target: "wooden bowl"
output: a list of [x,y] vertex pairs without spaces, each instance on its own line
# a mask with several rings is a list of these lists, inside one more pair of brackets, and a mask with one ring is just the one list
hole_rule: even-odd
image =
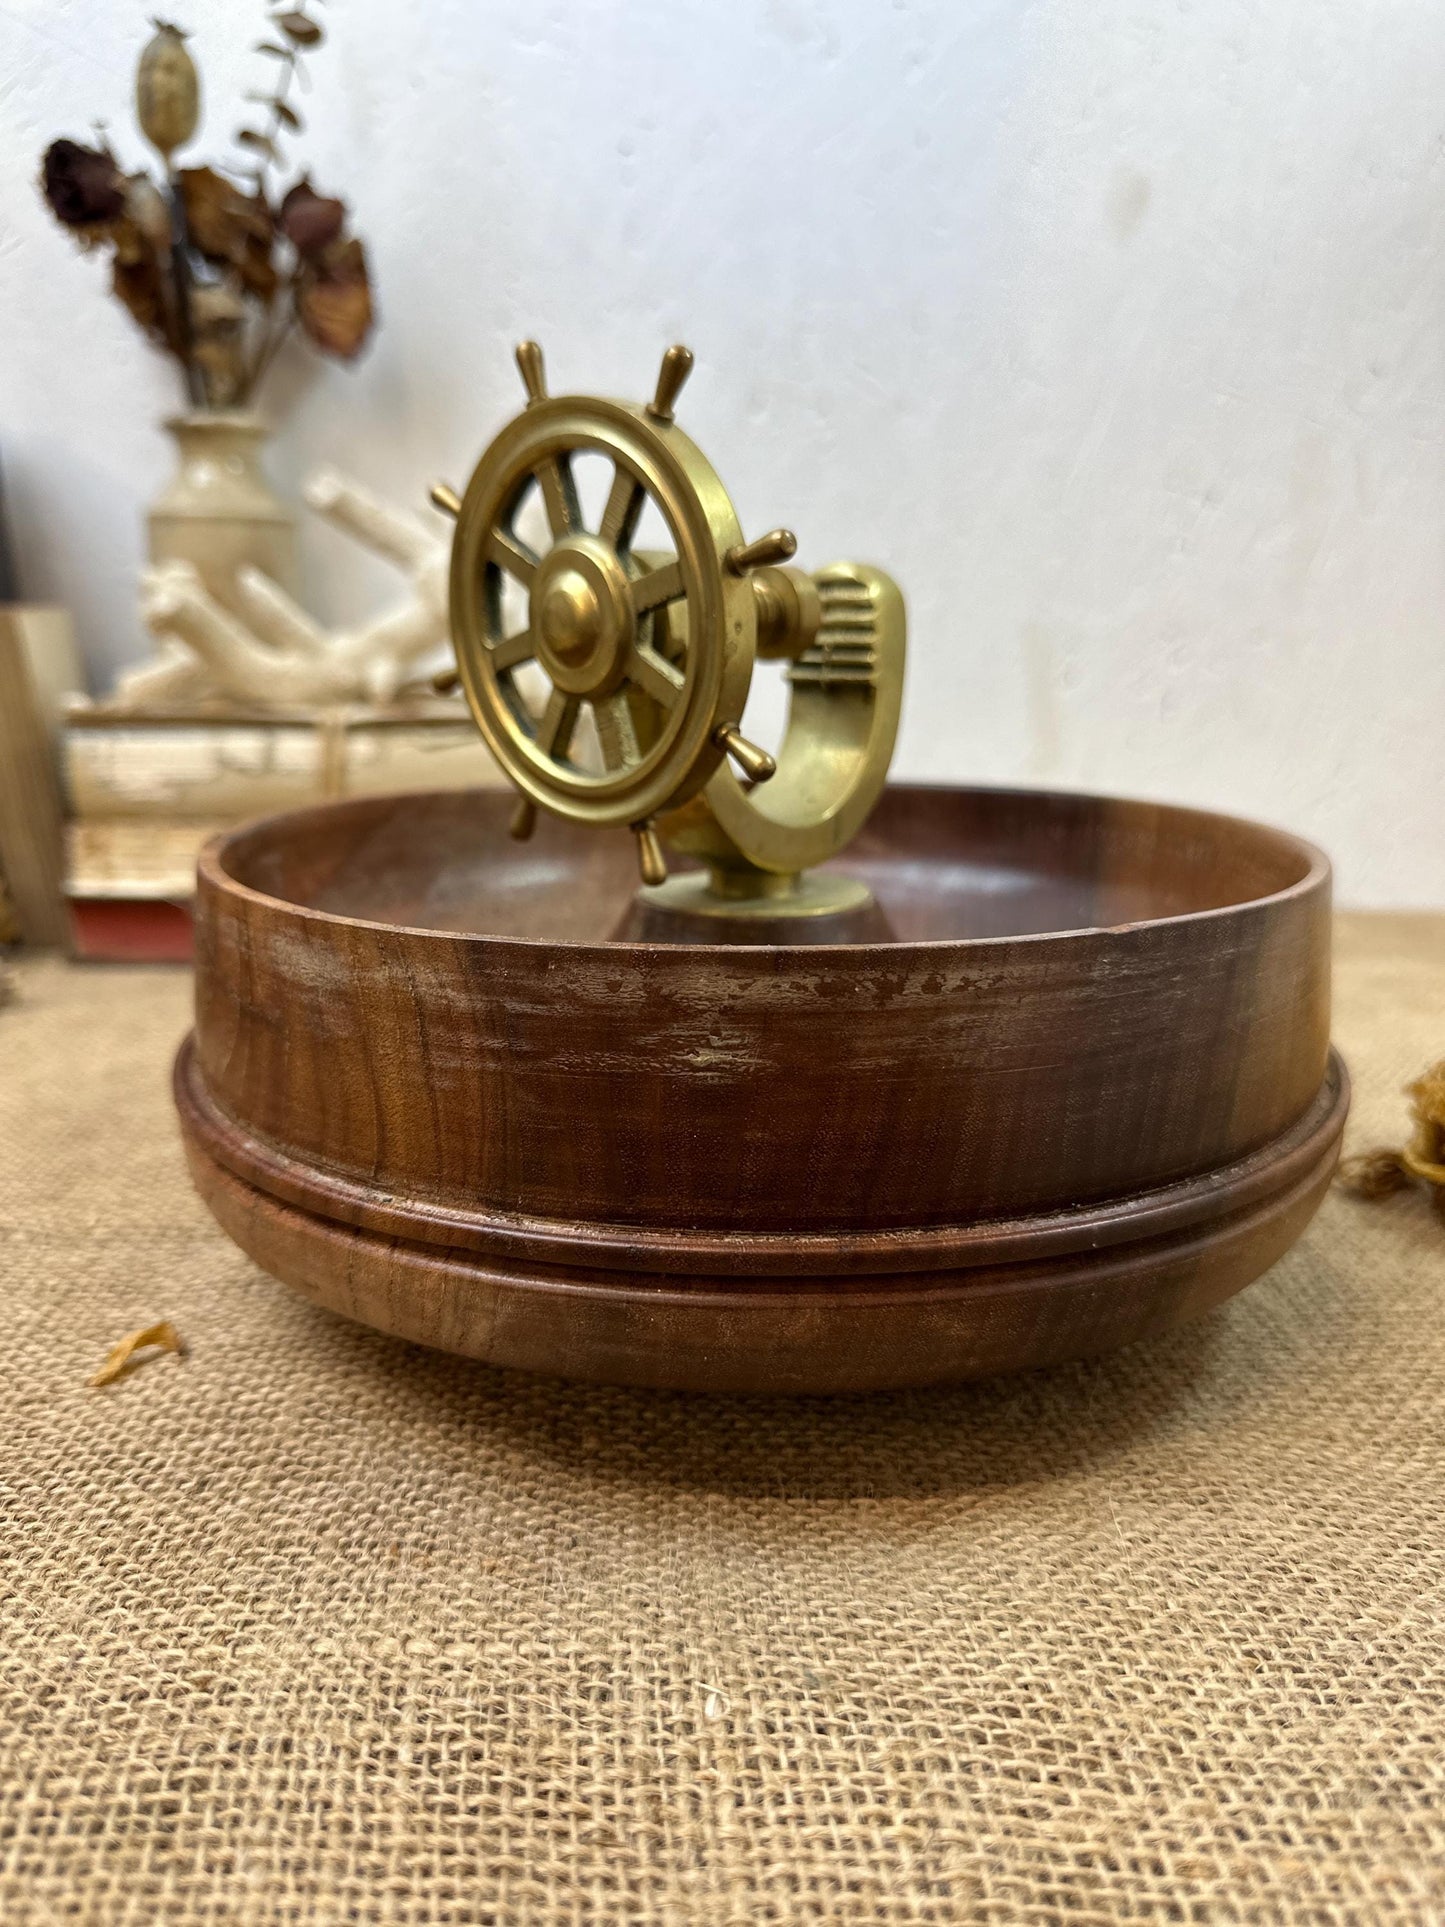
[[528,845],[507,837],[510,797],[486,792],[367,798],[270,818],[212,841],[201,859],[197,908],[197,1022],[176,1063],[176,1095],[195,1180],[222,1225],[261,1266],[329,1307],[404,1337],[506,1365],[593,1379],[682,1388],[812,1391],[897,1387],[1035,1365],[1136,1340],[1204,1311],[1259,1276],[1300,1235],[1329,1183],[1349,1098],[1345,1069],[1329,1047],[1329,866],[1319,852],[1287,835],[1215,814],[1083,796],[967,789],[893,788],[841,866],[869,880],[900,941],[836,946],[682,946],[605,941],[634,891],[631,840],[546,821]]

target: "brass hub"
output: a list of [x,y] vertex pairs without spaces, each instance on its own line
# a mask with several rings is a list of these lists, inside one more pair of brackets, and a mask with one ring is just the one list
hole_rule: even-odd
[[636,626],[627,573],[612,547],[597,537],[579,533],[559,541],[539,563],[531,590],[530,611],[537,656],[555,686],[569,695],[591,698],[607,694],[620,683]]

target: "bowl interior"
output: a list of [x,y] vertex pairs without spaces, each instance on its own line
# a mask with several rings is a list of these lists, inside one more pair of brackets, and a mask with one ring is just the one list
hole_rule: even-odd
[[[959,940],[1108,928],[1248,904],[1302,886],[1324,866],[1318,851],[1292,837],[1239,819],[1168,806],[1045,792],[898,786],[888,789],[864,831],[834,867],[868,881],[900,941]],[[623,831],[599,832],[543,817],[531,842],[517,843],[507,834],[513,799],[500,791],[461,791],[362,799],[264,820],[226,839],[218,860],[232,880],[260,893],[322,912],[386,924],[514,938],[601,942],[613,931],[637,885],[632,838]]]

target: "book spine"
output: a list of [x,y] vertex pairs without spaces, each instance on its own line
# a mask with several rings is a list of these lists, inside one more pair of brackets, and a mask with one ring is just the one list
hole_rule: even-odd
[[186,906],[164,901],[73,898],[68,906],[73,953],[79,960],[101,962],[188,963],[193,960],[193,934],[190,912]]
[[62,896],[61,799],[52,746],[33,683],[23,631],[24,609],[0,607],[0,864],[24,939],[40,946],[64,945],[69,934]]

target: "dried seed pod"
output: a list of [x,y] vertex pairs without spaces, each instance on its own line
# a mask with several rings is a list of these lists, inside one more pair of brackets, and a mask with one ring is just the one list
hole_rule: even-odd
[[169,163],[171,153],[191,139],[199,123],[199,74],[184,44],[185,36],[172,24],[156,21],[156,32],[142,53],[136,77],[136,112],[143,134]]

